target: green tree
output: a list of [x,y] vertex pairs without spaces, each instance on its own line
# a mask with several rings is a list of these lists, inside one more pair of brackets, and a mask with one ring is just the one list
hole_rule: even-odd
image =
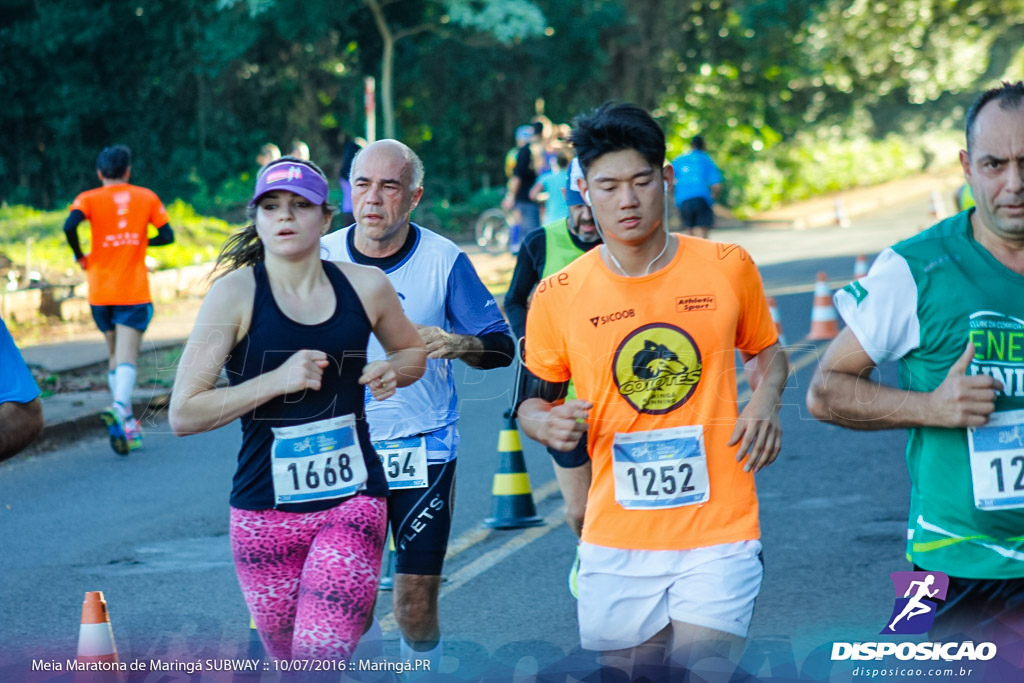
[[[489,37],[504,46],[526,37],[540,35],[544,29],[544,16],[535,5],[527,0],[446,0],[434,3],[421,3],[421,13],[416,22],[399,26],[387,16],[386,7],[397,4],[395,0],[362,0],[372,14],[382,42],[381,73],[384,131],[387,138],[395,138],[394,93],[394,52],[396,43],[404,38],[427,32],[446,38],[452,37],[451,25]],[[409,18],[409,12],[400,12],[400,17]]]

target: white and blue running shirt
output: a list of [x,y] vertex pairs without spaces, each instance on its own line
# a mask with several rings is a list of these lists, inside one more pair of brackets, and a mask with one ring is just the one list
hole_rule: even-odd
[[[450,333],[478,336],[495,332],[510,332],[493,296],[483,284],[465,253],[451,240],[411,223],[417,237],[413,248],[405,258],[386,272],[397,293],[405,314],[417,325],[436,326]],[[399,388],[394,396],[384,401],[375,401],[366,390],[366,411],[372,440],[390,440],[428,433],[455,423],[458,419],[457,400],[451,359],[428,359],[426,371],[420,380],[407,387]],[[348,248],[348,234],[355,226],[351,226],[322,237],[322,257],[334,261],[355,262]],[[371,335],[368,347],[368,362],[387,358],[383,348],[375,336]],[[429,463],[445,462],[456,457],[453,451],[447,458],[439,459],[440,453],[429,453]]]

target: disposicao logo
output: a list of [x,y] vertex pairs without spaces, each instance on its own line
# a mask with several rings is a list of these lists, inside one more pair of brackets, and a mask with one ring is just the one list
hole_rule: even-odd
[[930,629],[934,620],[938,601],[945,601],[949,583],[948,576],[941,572],[907,571],[899,571],[890,573],[895,592],[895,602],[892,614],[885,628],[879,633],[884,634],[923,634]]
[[[894,607],[885,627],[879,634],[886,635],[923,634],[931,628],[934,621],[938,604],[946,599],[949,583],[948,575],[935,571],[898,571],[890,574],[895,594]],[[833,642],[831,660],[878,660],[888,656],[894,656],[900,660],[985,661],[994,658],[998,652],[995,644],[988,642],[975,643],[971,641],[960,642]]]

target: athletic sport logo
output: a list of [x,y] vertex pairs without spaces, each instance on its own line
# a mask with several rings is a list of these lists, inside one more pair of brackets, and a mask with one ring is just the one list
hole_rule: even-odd
[[276,169],[269,172],[265,181],[268,184],[283,181],[289,181],[295,179],[303,179],[303,174],[300,166],[289,166],[284,169]]
[[895,593],[895,602],[892,614],[886,626],[880,634],[923,634],[930,629],[934,620],[938,602],[945,601],[949,582],[948,576],[941,572],[911,571],[900,571],[891,573]]
[[676,312],[683,313],[702,311],[711,311],[716,310],[716,300],[714,295],[691,295],[687,296],[677,296],[675,300],[676,302]]
[[691,337],[678,327],[659,323],[644,326],[630,333],[617,349],[613,362],[612,373],[620,394],[638,412],[648,414],[664,414],[676,409],[688,400],[694,392],[702,374],[702,363],[699,351]]

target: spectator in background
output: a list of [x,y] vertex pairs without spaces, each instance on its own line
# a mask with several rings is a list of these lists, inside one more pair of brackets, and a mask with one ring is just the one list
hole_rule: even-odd
[[705,141],[698,135],[692,139],[690,152],[679,156],[672,161],[676,180],[674,198],[680,213],[684,233],[706,239],[714,223],[713,203],[721,192],[723,179],[720,170],[705,150]]
[[281,152],[277,145],[270,143],[266,143],[261,147],[258,156],[257,154],[256,160],[260,168],[262,168],[272,161],[279,159],[281,156]]
[[532,120],[534,131],[533,149],[535,166],[538,175],[548,172],[551,168],[554,159],[557,142],[557,129],[549,118],[541,114],[536,116]]
[[555,153],[551,161],[551,168],[540,176],[529,192],[530,199],[536,202],[544,201],[542,221],[544,225],[565,219],[568,215],[568,209],[564,192],[569,176],[568,167],[571,155],[565,150],[559,149]]
[[[102,412],[100,417],[107,425],[112,449],[121,456],[142,446],[142,430],[134,416],[131,398],[137,378],[136,364],[143,336],[153,315],[147,268],[145,262],[147,246],[163,246],[173,243],[174,237],[165,208],[155,193],[148,189],[128,184],[131,173],[131,151],[127,146],[117,145],[103,149],[97,160],[97,174],[103,186],[81,193],[74,201],[64,227],[66,238],[76,260],[87,274],[88,296],[94,320],[106,339],[109,352],[108,382],[113,398],[111,406]],[[89,255],[82,252],[77,231],[78,225],[85,220],[90,222],[92,251]],[[157,228],[157,235],[149,238],[148,229],[150,223]]]
[[292,142],[292,148],[289,155],[301,160],[308,161],[310,160],[310,150],[306,142],[296,139]]
[[354,222],[351,185],[349,179],[353,161],[356,155],[363,146],[345,133],[340,133],[339,140],[342,144],[341,159],[339,169],[339,185],[342,191],[341,214],[342,227],[350,225]]
[[2,319],[0,319],[0,390],[0,461],[13,457],[35,439],[43,428],[43,416],[39,397],[40,391],[7,329]]
[[519,244],[526,235],[540,227],[539,205],[529,197],[529,192],[538,178],[537,167],[534,157],[534,143],[540,140],[533,125],[523,125],[516,129],[516,141],[517,145],[516,160],[507,187],[507,192],[502,202],[502,208],[507,212],[513,212],[515,223],[520,227],[519,234],[511,241],[510,248],[513,253],[517,253]]

